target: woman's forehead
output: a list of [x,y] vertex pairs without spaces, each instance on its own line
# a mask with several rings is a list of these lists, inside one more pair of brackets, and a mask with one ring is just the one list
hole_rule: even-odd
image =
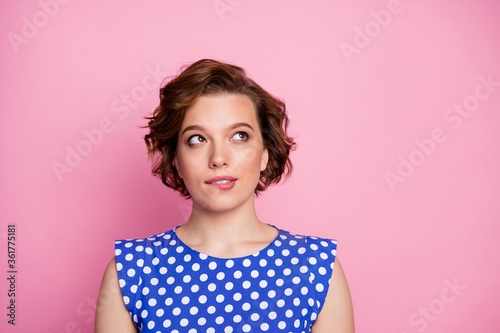
[[257,114],[253,103],[247,95],[224,94],[222,95],[206,95],[200,96],[190,108],[186,112],[183,123],[183,128],[188,126],[195,125],[217,129],[224,128],[230,124],[241,122],[250,123],[254,125],[258,124]]

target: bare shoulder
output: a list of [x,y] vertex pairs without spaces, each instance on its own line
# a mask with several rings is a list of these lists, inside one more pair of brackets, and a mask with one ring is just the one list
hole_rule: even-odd
[[341,264],[337,256],[333,270],[329,290],[327,294],[325,302],[321,311],[315,323],[312,328],[312,333],[328,333],[332,332],[345,333],[354,333],[354,319],[352,303],[348,284]]
[[111,333],[116,332],[133,333],[137,333],[137,330],[133,324],[129,313],[124,304],[119,284],[118,276],[116,268],[116,259],[114,256],[108,264],[104,272],[99,292],[97,303],[95,321],[95,333]]

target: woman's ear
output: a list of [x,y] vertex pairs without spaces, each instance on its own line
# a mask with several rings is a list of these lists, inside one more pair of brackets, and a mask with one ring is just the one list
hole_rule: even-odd
[[179,163],[177,157],[176,155],[173,161],[173,166],[175,167],[180,178],[183,178],[179,165]]
[[264,148],[264,150],[262,154],[261,163],[260,171],[264,171],[267,167],[268,162],[269,158],[268,148]]

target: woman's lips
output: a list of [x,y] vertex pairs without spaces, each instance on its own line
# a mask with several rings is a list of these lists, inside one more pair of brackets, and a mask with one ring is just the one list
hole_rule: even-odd
[[210,184],[216,182],[230,181],[234,181],[238,179],[235,178],[230,176],[217,176],[215,177],[214,177],[205,182],[205,183]]
[[227,176],[216,176],[218,177],[214,177],[207,181],[205,183],[211,186],[213,186],[223,190],[229,190],[233,188],[237,179],[233,177]]

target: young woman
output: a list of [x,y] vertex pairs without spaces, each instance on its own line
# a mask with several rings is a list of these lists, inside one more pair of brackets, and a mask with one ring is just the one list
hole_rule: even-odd
[[254,208],[254,197],[270,185],[289,175],[293,168],[288,155],[295,147],[294,141],[286,133],[288,122],[284,104],[261,88],[238,67],[205,58],[189,66],[161,89],[159,106],[149,120],[150,133],[144,138],[151,158],[158,157],[152,171],[166,185],[192,201],[192,212],[187,222],[169,231],[143,239],[117,240],[115,246],[115,255],[106,268],[98,298],[95,326],[96,333],[125,332],[329,332],[348,333],[355,332],[350,294],[340,262],[336,255],[337,241],[328,239],[296,235],[259,220]]

